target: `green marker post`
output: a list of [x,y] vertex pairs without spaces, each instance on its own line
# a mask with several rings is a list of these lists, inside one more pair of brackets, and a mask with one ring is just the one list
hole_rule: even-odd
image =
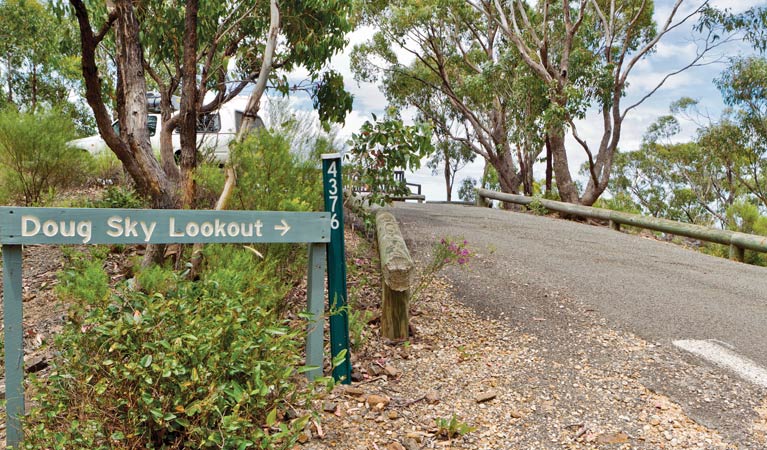
[[322,154],[322,162],[325,208],[331,215],[331,228],[327,254],[328,268],[328,292],[330,316],[330,333],[331,357],[335,359],[338,354],[345,350],[345,361],[333,369],[333,376],[335,380],[347,384],[351,384],[351,365],[350,361],[347,302],[347,291],[343,217],[343,196],[341,162],[341,154]]

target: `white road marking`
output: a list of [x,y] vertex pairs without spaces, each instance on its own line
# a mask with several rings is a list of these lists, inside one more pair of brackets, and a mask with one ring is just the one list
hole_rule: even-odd
[[707,360],[719,366],[734,372],[744,379],[760,386],[767,387],[767,370],[748,358],[739,355],[732,350],[710,340],[677,340],[672,343],[682,349]]

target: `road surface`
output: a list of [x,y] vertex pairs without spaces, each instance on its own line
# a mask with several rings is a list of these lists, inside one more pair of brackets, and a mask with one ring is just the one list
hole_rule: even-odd
[[[735,417],[721,412],[752,401],[761,402],[767,393],[767,269],[706,255],[672,244],[577,222],[499,210],[459,205],[401,203],[391,209],[398,219],[405,238],[416,258],[425,262],[434,243],[446,236],[464,237],[478,256],[469,270],[447,270],[460,300],[492,316],[506,315],[511,326],[534,331],[552,341],[552,352],[568,347],[566,329],[577,322],[577,316],[593,314],[616,329],[635,334],[666,352],[663,360],[641,375],[650,385],[691,407],[701,421],[738,435],[738,420],[747,420],[748,408],[741,408],[746,416]],[[700,373],[710,374],[710,380],[703,375],[674,380],[677,362],[701,367]],[[722,385],[721,380],[732,380],[737,384],[737,389]],[[565,307],[573,309],[573,314],[560,314]]]

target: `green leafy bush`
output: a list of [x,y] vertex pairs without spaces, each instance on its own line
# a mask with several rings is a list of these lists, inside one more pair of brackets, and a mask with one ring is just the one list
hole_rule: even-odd
[[[296,371],[302,364],[303,333],[279,317],[276,311],[288,287],[274,276],[273,265],[257,261],[252,254],[234,246],[208,246],[206,259],[213,262],[198,282],[192,282],[171,271],[156,266],[137,274],[140,291],[123,287],[104,296],[105,279],[98,276],[102,262],[84,257],[74,270],[63,273],[60,293],[76,303],[65,331],[57,339],[56,346],[60,354],[47,381],[36,381],[36,408],[27,416],[24,449],[196,448],[261,449],[290,448],[311,416],[307,412],[312,389]],[[288,420],[287,411],[295,408],[300,417]],[[83,289],[88,282],[99,288],[94,290]]]
[[125,173],[121,162],[112,151],[108,150],[93,156],[93,169],[92,174],[97,183],[106,184],[114,183],[119,184],[125,182]]
[[262,129],[259,133],[252,133],[244,142],[233,145],[230,157],[237,168],[238,177],[233,208],[249,210],[314,211],[321,210],[322,200],[321,174],[318,164],[301,160],[291,152],[288,137]]
[[[323,207],[321,173],[316,162],[300,160],[291,150],[288,138],[284,135],[266,130],[261,131],[250,135],[244,142],[232,145],[230,157],[237,170],[237,186],[229,205],[230,209],[285,211],[321,211]],[[262,255],[284,261],[305,261],[306,255],[305,246],[292,244],[271,244],[255,246]]]
[[540,195],[536,195],[530,203],[526,205],[526,209],[535,215],[542,216],[549,214],[549,210],[544,206],[542,202],[542,198]]
[[216,164],[202,164],[194,171],[194,178],[196,185],[196,191],[195,206],[200,209],[213,209],[220,195],[225,183],[225,172]]
[[66,142],[74,137],[74,128],[71,121],[54,110],[34,114],[20,113],[11,108],[0,113],[0,196],[3,203],[20,202],[26,205],[42,204],[46,196],[52,197],[55,190],[75,185],[83,181],[91,170],[92,158],[87,152],[67,146]]
[[361,126],[359,133],[352,135],[350,153],[352,161],[347,170],[347,184],[357,191],[370,192],[366,198],[369,202],[382,205],[391,201],[393,197],[409,195],[410,191],[404,182],[395,178],[394,170],[418,170],[422,158],[433,152],[430,127],[424,123],[408,126],[404,125],[397,112],[390,109],[381,121],[373,114],[373,122],[367,121]]
[[102,193],[101,198],[93,201],[88,201],[85,206],[95,208],[144,208],[148,207],[146,200],[142,199],[132,188],[120,185],[110,185]]

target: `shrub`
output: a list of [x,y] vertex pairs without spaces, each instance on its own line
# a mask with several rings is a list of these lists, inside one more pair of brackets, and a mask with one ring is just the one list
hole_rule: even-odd
[[224,186],[225,180],[225,174],[218,166],[218,164],[206,164],[199,165],[194,173],[194,177],[197,189],[196,190],[195,207],[202,209],[212,209],[214,208]]
[[233,145],[231,156],[233,164],[238,168],[238,184],[235,194],[236,204],[232,205],[238,209],[249,210],[314,211],[321,210],[322,200],[321,174],[318,164],[308,161],[302,161],[291,152],[288,139],[284,136],[264,129],[250,135],[244,142]]
[[630,195],[622,192],[618,192],[610,198],[603,197],[597,200],[593,206],[599,208],[607,209],[634,214],[642,214],[641,207],[633,201]]
[[125,180],[125,174],[122,163],[112,151],[108,150],[93,156],[93,176],[98,183],[107,185],[114,184],[122,184]]
[[61,294],[79,302],[64,332],[57,338],[56,347],[61,353],[47,381],[37,381],[36,406],[28,416],[25,449],[193,448],[290,448],[309,419],[308,414],[292,420],[284,418],[288,409],[308,409],[312,386],[302,388],[303,378],[296,375],[296,368],[301,366],[304,333],[288,326],[275,312],[287,289],[273,274],[272,267],[256,262],[252,255],[235,246],[209,246],[209,261],[227,260],[228,264],[214,264],[198,282],[192,282],[166,269],[155,267],[137,274],[141,290],[120,289],[109,295],[93,294],[80,288],[84,279],[91,279],[101,268],[101,261],[86,258],[74,272],[62,274]]
[[54,110],[36,114],[20,113],[11,109],[0,113],[0,179],[4,192],[4,201],[21,202],[27,205],[40,204],[46,195],[51,196],[56,189],[68,187],[83,181],[90,171],[91,157],[84,151],[67,146],[66,142],[74,137],[74,129],[71,121]]
[[[318,164],[308,161],[302,161],[291,152],[288,138],[275,132],[263,130],[252,134],[243,142],[232,145],[230,157],[237,168],[237,186],[229,205],[231,209],[286,211],[319,211],[323,209],[321,174]],[[290,244],[257,245],[258,250],[264,255],[285,261],[299,260],[304,262],[306,255],[305,246],[298,246]]]
[[110,185],[103,192],[100,199],[86,202],[86,207],[99,208],[144,208],[148,207],[147,201],[143,199],[131,188],[119,185]]

